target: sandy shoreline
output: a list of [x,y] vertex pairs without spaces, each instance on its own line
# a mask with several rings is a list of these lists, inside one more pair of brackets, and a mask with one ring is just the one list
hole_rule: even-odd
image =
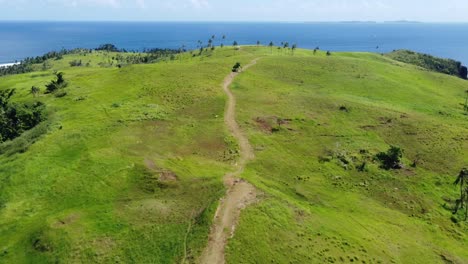
[[18,62],[16,63],[0,63],[0,68],[13,66],[14,65],[21,64]]

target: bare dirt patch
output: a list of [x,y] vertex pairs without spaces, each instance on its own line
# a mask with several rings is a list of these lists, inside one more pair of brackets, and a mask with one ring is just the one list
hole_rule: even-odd
[[144,162],[146,167],[147,168],[158,175],[158,181],[163,182],[173,182],[178,181],[178,179],[177,175],[173,172],[169,170],[163,169],[158,167],[154,161],[150,159],[146,158]]

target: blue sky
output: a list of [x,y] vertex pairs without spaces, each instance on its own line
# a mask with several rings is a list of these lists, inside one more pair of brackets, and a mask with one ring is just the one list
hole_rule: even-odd
[[411,20],[435,22],[468,22],[468,0],[322,0],[0,0],[0,20],[114,20],[137,21],[331,21],[368,20],[377,21],[400,20]]

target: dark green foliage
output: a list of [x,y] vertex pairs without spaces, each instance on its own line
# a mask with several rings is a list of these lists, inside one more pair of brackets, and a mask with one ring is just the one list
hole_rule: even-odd
[[105,44],[101,45],[97,48],[94,50],[101,51],[115,52],[119,52],[122,50],[120,50],[113,44]]
[[174,49],[145,49],[143,54],[139,54],[129,55],[128,54],[125,56],[118,54],[114,57],[116,61],[117,59],[118,65],[133,64],[142,64],[153,63],[173,57],[174,55],[185,51],[185,49],[178,50]]
[[32,86],[30,90],[30,92],[35,98],[40,92],[40,88],[35,86]]
[[62,59],[64,55],[71,54],[88,53],[92,50],[78,48],[80,49],[73,49],[69,50],[63,49],[59,51],[55,51],[49,52],[41,56],[33,57],[29,57],[25,59],[19,64],[7,67],[0,68],[0,76],[6,75],[17,74],[27,73],[33,71],[32,64],[43,64],[43,70],[47,70],[51,66],[46,62],[51,59],[58,60]]
[[395,60],[410,64],[416,65],[423,68],[433,71],[456,76],[466,79],[467,77],[467,68],[461,65],[461,62],[456,61],[451,59],[445,59],[436,57],[426,54],[419,53],[407,50],[397,50],[387,54],[387,56]]
[[41,56],[39,56],[32,58],[27,58],[22,61],[22,64],[29,65],[36,64],[40,64],[44,63],[49,60],[54,59],[54,60],[58,60],[62,59],[64,55],[71,54],[88,53],[91,51],[87,49],[73,49],[69,50],[63,49],[62,50],[49,52]]
[[77,67],[82,66],[82,60],[74,60],[69,63],[71,67]]
[[327,51],[326,54],[327,56],[331,56],[331,52],[329,51]]
[[460,186],[460,198],[456,200],[456,205],[453,213],[456,214],[461,208],[465,207],[465,220],[467,220],[468,216],[468,169],[464,168],[460,171],[460,172],[454,184]]
[[60,89],[64,88],[68,85],[66,81],[64,80],[62,72],[58,72],[57,74],[56,72],[56,80],[52,80],[49,84],[46,85],[46,93],[52,93]]
[[468,79],[468,68],[465,66],[461,66],[460,71],[460,77],[464,79]]
[[27,73],[32,71],[31,65],[23,63],[19,64],[18,64],[6,67],[1,67],[0,70],[0,76],[6,75],[15,74]]
[[[49,52],[41,56],[33,57],[24,59],[20,64],[0,68],[0,76],[6,75],[27,73],[33,71],[32,64],[43,64],[41,69],[46,70],[50,68],[50,64],[47,60],[58,60],[62,59],[64,55],[73,54],[81,54],[85,56],[93,51],[90,49],[86,49],[79,48],[75,49],[63,49],[59,51],[55,51]],[[181,49],[177,50],[173,49],[161,49],[158,48],[154,49],[144,49],[142,54],[137,54],[130,56],[124,56],[118,55],[115,59],[119,61],[122,64],[134,64],[153,63],[166,58],[174,54],[185,52],[185,49]],[[121,53],[128,52],[124,49],[118,49],[114,44],[103,44],[94,50],[100,51],[117,52]],[[70,62],[70,66],[74,67],[79,66],[83,66],[83,62],[80,60],[75,60]],[[85,65],[89,67],[89,64]]]
[[0,154],[4,154],[10,156],[16,153],[23,153],[43,135],[47,133],[49,126],[49,122],[44,121],[39,124],[33,128],[29,130],[24,132],[21,136],[10,141],[3,142],[0,146]]
[[293,44],[291,48],[292,50],[292,55],[294,55],[294,52],[297,48],[297,44]]
[[233,66],[232,71],[233,72],[239,72],[241,69],[241,64],[238,62]]
[[384,152],[378,153],[375,158],[381,162],[381,167],[387,170],[394,169],[401,169],[402,167],[401,160],[403,156],[403,151],[401,148],[394,146],[390,146],[390,149],[386,152]]
[[43,113],[45,106],[41,102],[37,102],[30,104],[22,103],[24,104],[16,104],[10,102],[11,97],[15,94],[15,89],[8,89],[6,90],[0,91],[0,143],[1,143],[7,140],[11,140],[19,136],[24,132],[34,127],[42,121],[43,121]]

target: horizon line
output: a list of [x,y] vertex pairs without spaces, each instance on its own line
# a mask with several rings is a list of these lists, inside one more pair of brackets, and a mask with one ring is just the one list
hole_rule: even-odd
[[255,20],[251,21],[247,20],[66,20],[44,19],[12,19],[4,20],[0,19],[0,23],[5,22],[94,22],[111,23],[109,22],[122,23],[289,23],[293,24],[314,23],[336,23],[351,24],[355,23],[382,24],[388,23],[411,24],[468,24],[468,21],[434,21],[400,20],[388,20],[384,21],[364,20],[354,20],[332,21],[285,21],[277,20],[279,21],[269,20]]

